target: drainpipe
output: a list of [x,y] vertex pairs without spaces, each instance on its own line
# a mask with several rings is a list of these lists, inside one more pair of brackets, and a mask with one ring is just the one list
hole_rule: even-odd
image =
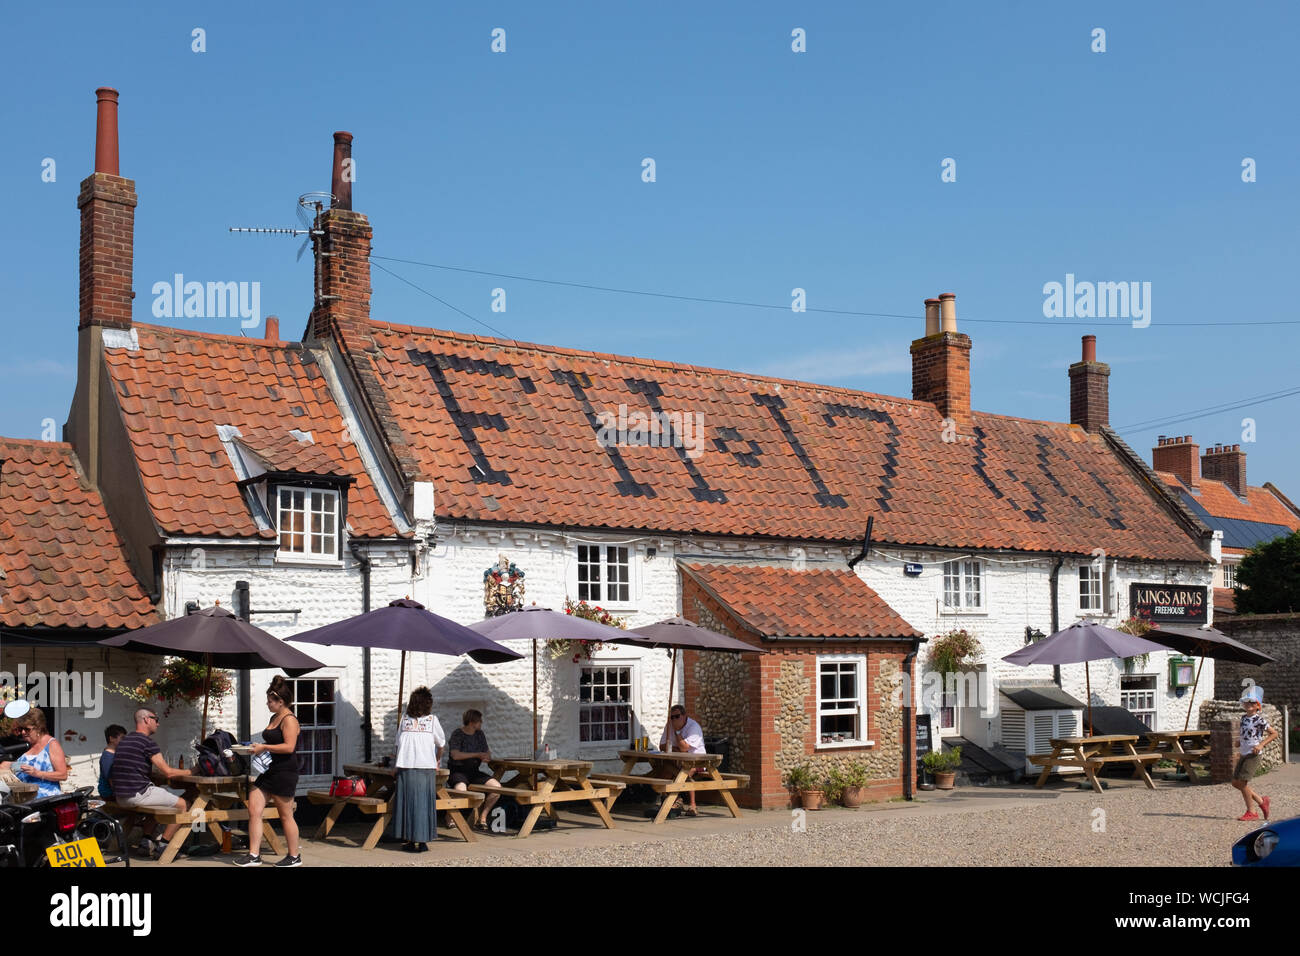
[[[1060,631],[1059,611],[1058,576],[1065,560],[1064,555],[1059,555],[1051,572],[1050,581],[1051,605],[1051,633],[1055,634]],[[1062,683],[1060,665],[1053,665],[1053,678],[1056,685],[1060,687]]]
[[[251,740],[251,684],[250,671],[242,668],[238,673],[238,711],[237,722],[238,740],[242,741]],[[249,581],[237,580],[235,586],[238,617],[246,623],[250,623],[251,610]]]
[[[372,711],[371,688],[371,649],[365,646],[362,653],[363,661],[363,702],[362,725],[364,748],[364,762],[370,763],[372,759]],[[363,613],[368,613],[371,609],[371,560],[361,552],[357,545],[351,544],[350,550],[359,565],[362,575],[362,591]]]
[[908,693],[905,695],[903,711],[903,728],[904,738],[903,742],[904,762],[904,799],[910,801],[914,800],[915,770],[913,764],[915,733],[913,726],[913,702],[915,698],[915,692],[912,669],[913,664],[919,652],[920,645],[923,639],[915,638],[912,642],[912,648],[903,662],[903,671],[907,678],[906,684]]

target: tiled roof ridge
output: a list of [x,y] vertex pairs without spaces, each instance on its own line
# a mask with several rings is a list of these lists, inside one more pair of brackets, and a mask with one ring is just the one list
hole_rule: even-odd
[[[1295,504],[1271,482],[1266,482],[1259,490],[1266,491],[1271,494],[1300,519],[1300,508]],[[1248,490],[1252,487],[1253,486],[1248,486]]]
[[37,447],[43,447],[53,449],[63,449],[72,450],[72,446],[70,442],[56,441],[49,441],[38,439],[17,438],[4,436],[0,436],[0,444],[6,444],[18,446]]
[[1193,539],[1199,539],[1198,544],[1208,553],[1208,543],[1214,534],[1165,483],[1150,465],[1139,455],[1107,424],[1101,427],[1101,433],[1120,458],[1149,489],[1153,497],[1164,505],[1173,518],[1180,523]]
[[[575,349],[541,343],[535,343],[433,328],[399,325],[371,318],[370,324],[378,330],[399,334],[412,334],[456,341],[471,345],[503,347],[554,355],[628,364],[658,370],[691,372],[749,382],[765,382],[783,386],[820,390],[842,395],[933,410],[936,406],[931,402],[848,387],[700,365],[694,365],[639,356],[632,356]],[[974,410],[971,415],[980,418],[995,418],[1006,421],[1069,428],[1075,427],[1066,422],[1034,419],[1000,413]]]
[[[142,323],[133,323],[132,328],[155,334],[167,334],[224,343],[250,346],[301,350],[310,348],[309,344],[295,340],[273,340],[250,336],[233,335]],[[115,348],[118,346],[106,346],[106,348]]]

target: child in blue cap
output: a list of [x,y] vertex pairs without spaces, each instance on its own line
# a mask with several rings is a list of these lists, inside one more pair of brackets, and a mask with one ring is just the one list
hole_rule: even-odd
[[1267,796],[1261,797],[1250,787],[1250,781],[1258,771],[1261,751],[1279,736],[1277,730],[1269,726],[1262,714],[1263,690],[1258,686],[1251,686],[1243,692],[1241,699],[1245,714],[1240,723],[1239,756],[1231,784],[1241,792],[1245,801],[1245,813],[1237,819],[1244,821],[1258,820],[1259,816],[1252,811],[1252,800],[1258,806],[1265,820],[1269,820],[1270,800]]

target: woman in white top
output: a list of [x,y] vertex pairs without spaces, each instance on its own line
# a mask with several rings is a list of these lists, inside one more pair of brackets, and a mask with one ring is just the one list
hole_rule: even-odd
[[427,842],[437,838],[436,773],[446,739],[438,718],[432,714],[433,698],[427,687],[420,687],[412,692],[405,714],[399,722],[396,752],[397,783],[393,823],[394,835],[406,841],[402,849],[408,852],[427,852]]

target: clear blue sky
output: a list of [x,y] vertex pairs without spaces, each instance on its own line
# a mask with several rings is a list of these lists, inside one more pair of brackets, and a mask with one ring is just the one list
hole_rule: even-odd
[[[321,3],[171,3],[9,5],[0,49],[4,229],[0,229],[0,300],[7,343],[0,359],[0,435],[39,437],[43,418],[64,422],[75,381],[79,181],[93,169],[94,88],[121,90],[121,173],[136,180],[135,319],[151,323],[152,283],[171,278],[261,282],[262,312],[279,314],[284,335],[299,335],[312,299],[311,262],[294,239],[229,235],[229,225],[297,225],[296,196],[328,188],[333,130],[356,134],[354,208],[371,216],[377,255],[621,288],[787,305],[794,287],[806,288],[809,308],[907,314],[910,319],[769,310],[601,293],[389,263],[382,264],[517,339],[764,373],[910,396],[909,342],[922,333],[922,299],[957,292],[959,327],[974,339],[972,393],[977,409],[1036,418],[1068,420],[1067,364],[1078,359],[1081,333],[1097,332],[1100,358],[1111,364],[1111,422],[1117,427],[1296,386],[1300,325],[1243,326],[1242,321],[1300,320],[1294,305],[1300,197],[1294,46],[1300,15],[1293,3],[815,3],[609,3]],[[1147,456],[1157,433],[1194,435],[1202,444],[1240,442],[1243,416],[1257,420],[1257,443],[1246,446],[1251,483],[1272,480],[1300,501],[1299,395],[1190,422],[1121,433]],[[1151,326],[1137,330],[1125,319],[1045,321],[1043,286],[1070,273],[1082,280],[1151,282]],[[485,328],[375,269],[373,315],[400,323],[485,332]],[[238,320],[178,319],[173,324],[238,334]],[[489,310],[494,287],[507,289],[507,312]],[[1258,182],[1242,183],[1242,158],[1256,159]],[[791,52],[793,28],[807,30],[807,53]],[[506,53],[491,53],[491,30],[506,29]],[[957,182],[941,182],[941,161],[956,159]],[[40,181],[45,157],[57,160],[57,182]],[[193,28],[206,29],[206,53],[191,52]],[[1091,52],[1093,28],[1106,29],[1106,53]],[[656,160],[657,182],[642,182],[642,158]]]

